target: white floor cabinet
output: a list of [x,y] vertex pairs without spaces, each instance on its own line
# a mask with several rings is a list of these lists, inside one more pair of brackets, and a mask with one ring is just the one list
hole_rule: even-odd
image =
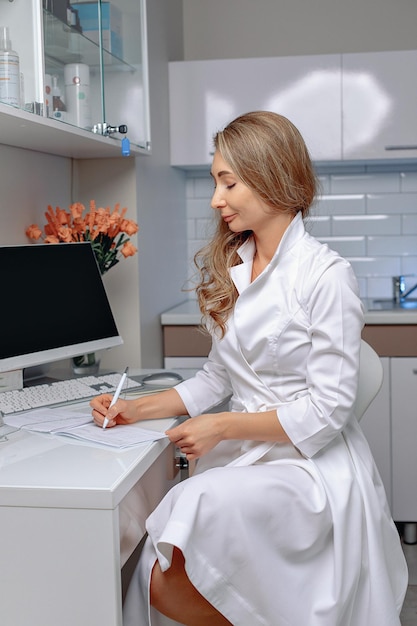
[[369,443],[384,484],[395,522],[417,523],[417,357],[403,357],[393,358],[383,357],[384,381],[381,390],[363,417],[361,424]]
[[392,423],[392,463],[393,485],[393,512],[395,521],[417,522],[417,358],[400,358],[391,360],[391,401]]

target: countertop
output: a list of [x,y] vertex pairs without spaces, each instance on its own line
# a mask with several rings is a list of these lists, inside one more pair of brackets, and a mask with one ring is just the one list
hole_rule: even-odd
[[[365,324],[370,325],[412,325],[417,324],[417,309],[374,310],[370,311],[368,307],[368,300],[363,300],[365,312]],[[201,317],[196,300],[189,299],[161,314],[161,325],[199,325],[201,321]]]
[[[86,443],[65,436],[34,433],[24,430],[18,430],[7,435],[0,443],[0,490],[1,506],[22,506],[87,509],[114,509],[170,443],[166,438],[119,450],[98,444]],[[179,420],[176,416],[161,419],[142,421],[135,426],[163,432]],[[92,411],[88,403],[78,402],[65,407],[71,412],[75,411],[83,413]],[[176,369],[185,379],[193,375],[196,370]],[[153,372],[155,370],[139,370],[131,372],[134,375]]]
[[161,325],[199,325],[201,322],[201,314],[198,307],[197,301],[190,299],[168,310],[161,315]]
[[[169,444],[166,438],[125,449],[119,450],[94,444],[87,444],[67,437],[34,433],[19,430],[7,435],[6,441],[1,444],[2,459],[1,464],[0,493],[2,506],[35,506],[59,508],[115,509],[131,487],[135,484]],[[167,418],[150,422],[141,422],[141,426],[157,430],[162,432],[176,423],[176,418]],[[78,410],[90,411],[89,406],[78,404]],[[75,405],[68,410],[73,411]]]

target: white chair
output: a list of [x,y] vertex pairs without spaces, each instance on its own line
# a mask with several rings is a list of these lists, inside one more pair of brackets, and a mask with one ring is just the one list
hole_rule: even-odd
[[359,421],[362,418],[365,412],[379,391],[381,387],[383,379],[383,370],[381,361],[378,355],[375,351],[369,344],[362,340],[361,342],[360,355],[359,376],[357,397],[355,403],[355,413]]

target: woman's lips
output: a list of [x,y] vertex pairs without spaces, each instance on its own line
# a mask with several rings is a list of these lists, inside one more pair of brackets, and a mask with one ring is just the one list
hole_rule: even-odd
[[229,222],[237,215],[235,214],[232,214],[228,215],[223,215],[222,217],[224,221],[228,223]]

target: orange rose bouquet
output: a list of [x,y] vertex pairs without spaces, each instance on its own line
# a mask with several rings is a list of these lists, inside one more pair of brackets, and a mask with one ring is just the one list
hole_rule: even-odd
[[42,238],[44,243],[79,242],[90,240],[101,274],[105,273],[119,262],[119,253],[125,258],[132,256],[137,252],[137,248],[130,242],[130,237],[139,231],[137,223],[125,217],[127,209],[123,208],[120,212],[120,205],[116,204],[114,210],[110,211],[110,207],[102,208],[97,208],[95,203],[92,199],[89,206],[89,212],[85,213],[85,206],[78,202],[71,205],[68,212],[57,206],[55,210],[49,205],[45,215],[47,222],[44,227],[44,235],[38,225],[32,224],[25,231],[27,236],[32,240],[38,240]]

